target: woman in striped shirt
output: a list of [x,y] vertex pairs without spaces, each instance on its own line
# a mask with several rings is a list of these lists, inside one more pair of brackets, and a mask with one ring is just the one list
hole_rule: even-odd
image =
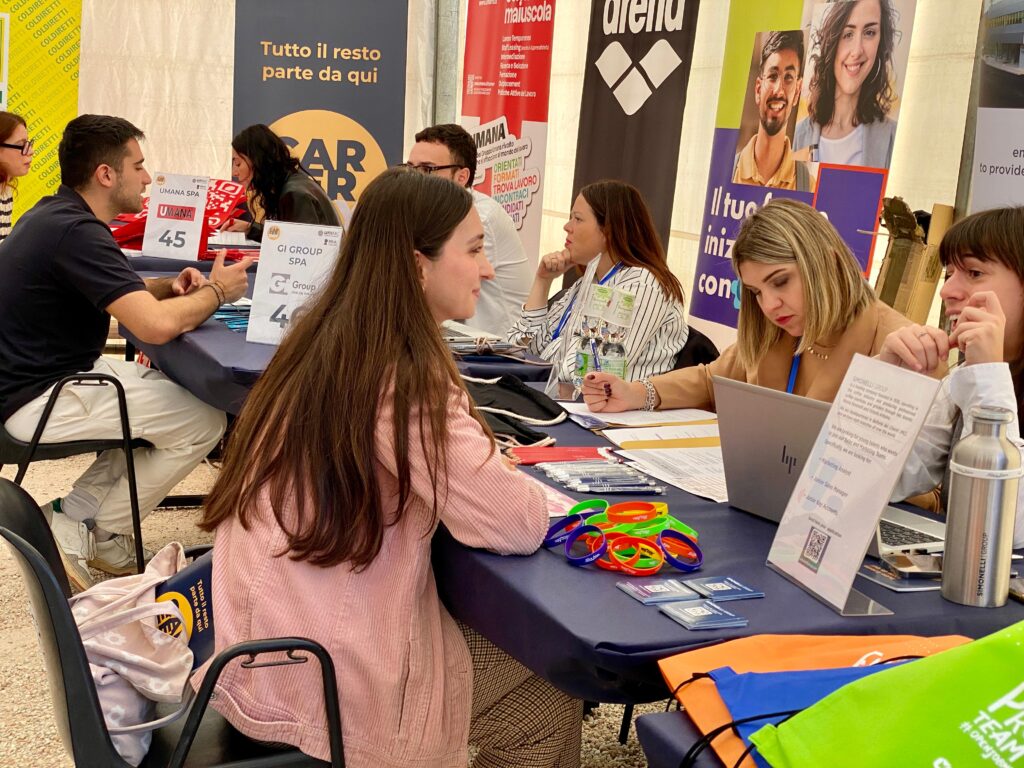
[[[636,297],[632,323],[625,333],[626,379],[635,380],[673,370],[676,356],[686,342],[689,330],[684,317],[684,295],[678,279],[669,270],[663,249],[647,207],[637,189],[621,181],[603,180],[583,187],[576,199],[564,229],[567,234],[564,250],[548,254],[541,259],[521,317],[508,334],[509,341],[527,346],[530,351],[555,364],[560,381],[572,380],[584,317],[585,287],[595,283],[620,289]],[[548,296],[553,280],[575,267],[585,268],[581,278],[549,303]]]
[[33,154],[33,142],[29,139],[25,121],[20,115],[0,110],[0,241],[4,240],[10,232],[13,209],[13,194],[15,187],[14,179],[27,174],[30,168]]

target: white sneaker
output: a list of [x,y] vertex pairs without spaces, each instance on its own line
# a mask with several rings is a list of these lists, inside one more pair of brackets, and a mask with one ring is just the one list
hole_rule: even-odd
[[92,533],[85,524],[71,519],[59,511],[59,505],[50,502],[49,509],[42,508],[48,520],[70,583],[78,591],[82,591],[93,585],[93,580],[86,567],[86,563],[95,555],[95,540]]
[[[93,555],[87,562],[89,566],[113,575],[119,576],[137,573],[135,552],[134,537],[128,534],[119,534],[107,541],[96,541]],[[150,550],[143,548],[144,561],[148,562],[155,554]]]

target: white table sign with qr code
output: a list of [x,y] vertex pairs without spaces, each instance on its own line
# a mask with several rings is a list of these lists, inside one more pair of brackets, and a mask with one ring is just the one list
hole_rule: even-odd
[[210,181],[209,177],[172,174],[159,172],[154,176],[149,203],[141,253],[146,256],[196,261],[199,257],[199,251]]
[[877,528],[881,516],[940,384],[937,380],[857,354],[851,364],[789,500],[768,556],[768,565],[844,615],[885,614],[892,612],[853,589],[853,582]]
[[290,324],[305,303],[326,281],[337,260],[343,232],[340,227],[267,221],[265,225],[246,338],[248,342],[278,345]]

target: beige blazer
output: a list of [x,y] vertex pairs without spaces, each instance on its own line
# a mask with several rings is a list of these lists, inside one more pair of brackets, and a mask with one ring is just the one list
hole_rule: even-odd
[[[887,335],[900,327],[911,324],[909,320],[882,302],[877,301],[862,312],[845,331],[824,343],[814,345],[814,350],[827,358],[811,353],[803,354],[794,390],[795,394],[827,402],[833,401],[854,354],[877,355]],[[699,408],[715,410],[712,376],[719,376],[784,391],[787,386],[795,343],[792,337],[784,335],[769,351],[757,367],[749,369],[741,365],[735,344],[726,349],[718,359],[710,364],[676,370],[651,379],[661,399],[660,408]],[[945,364],[930,375],[940,379],[947,373]]]

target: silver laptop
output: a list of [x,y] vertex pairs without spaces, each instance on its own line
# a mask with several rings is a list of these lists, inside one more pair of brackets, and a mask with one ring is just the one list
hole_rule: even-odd
[[[729,505],[776,523],[781,520],[806,458],[810,453],[830,408],[830,404],[717,376],[713,379]],[[867,554],[876,557],[887,554],[918,552],[941,552],[944,545],[945,523],[887,505]]]

